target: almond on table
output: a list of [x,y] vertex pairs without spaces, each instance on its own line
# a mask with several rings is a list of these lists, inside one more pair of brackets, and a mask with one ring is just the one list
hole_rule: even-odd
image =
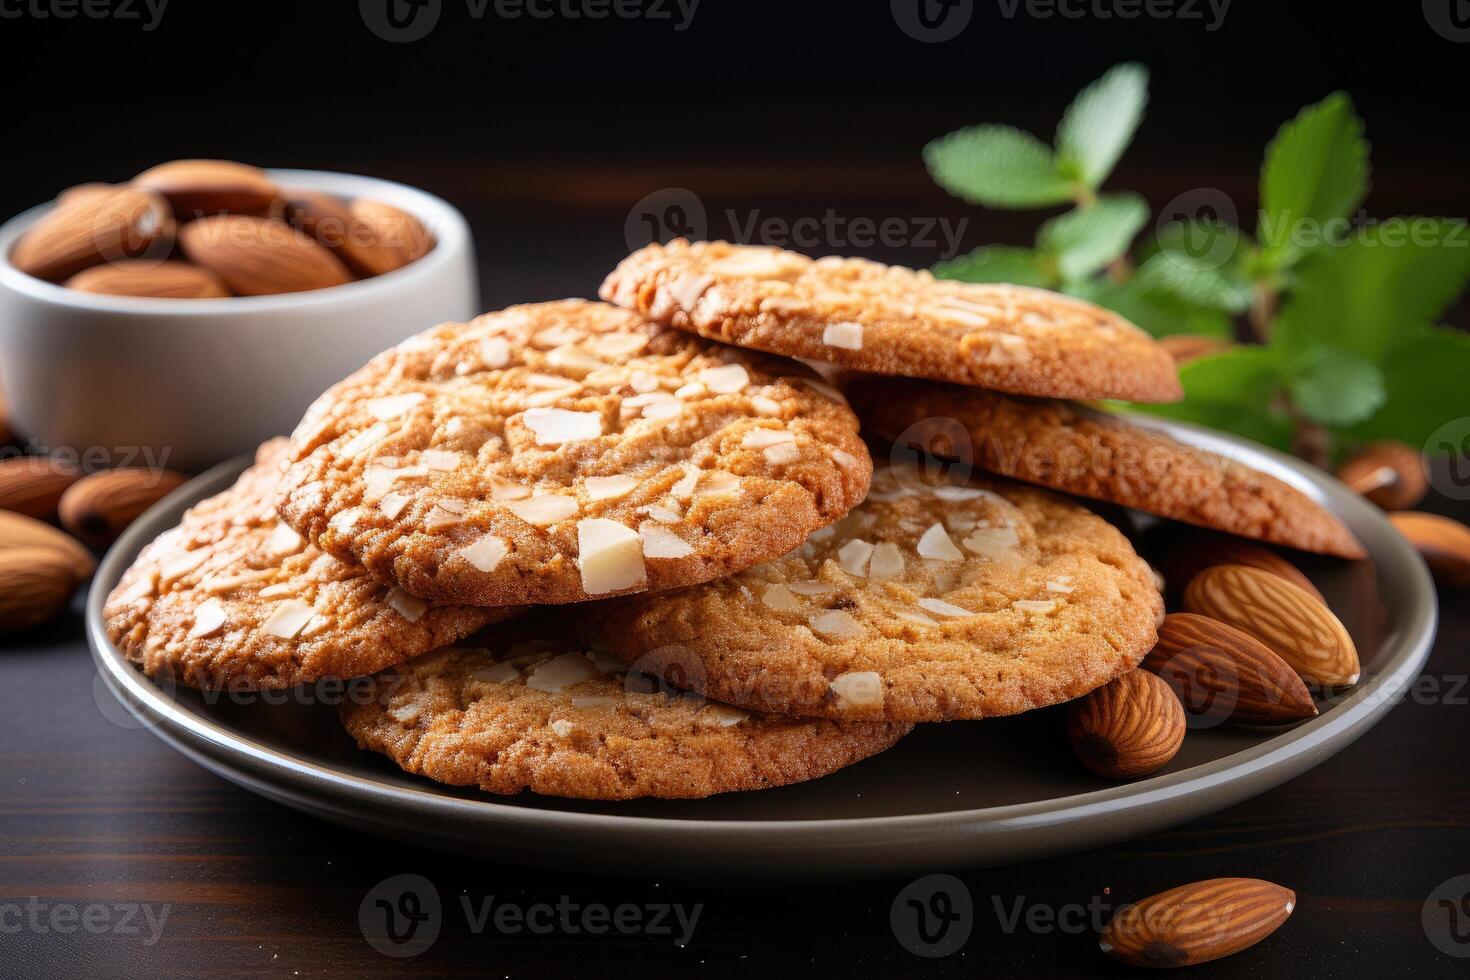
[[19,630],[48,621],[62,612],[79,582],[72,557],[55,548],[32,545],[0,548],[0,634]]
[[172,471],[129,467],[102,471],[86,476],[66,489],[57,506],[62,525],[77,538],[99,548],[106,547],[130,524],[148,508],[188,480],[186,475]]
[[1260,879],[1218,878],[1179,886],[1124,907],[1110,921],[1099,940],[1103,953],[1132,966],[1159,968],[1189,966],[1235,954],[1260,942],[1281,926],[1296,908],[1296,894],[1289,889]]
[[39,456],[18,456],[0,460],[0,510],[14,512],[31,518],[48,519],[54,516],[63,492],[83,476],[81,469],[73,463],[57,457]]

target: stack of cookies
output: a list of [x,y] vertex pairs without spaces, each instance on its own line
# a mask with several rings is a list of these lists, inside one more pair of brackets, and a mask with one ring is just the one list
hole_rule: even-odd
[[1173,400],[1181,395],[1171,358],[1147,336],[1109,311],[1042,290],[937,281],[925,273],[854,259],[813,259],[772,248],[677,242],[635,252],[602,285],[603,303],[574,300],[521,306],[429,330],[386,352],[317,399],[291,437],[267,443],[234,487],[196,506],[141,553],[105,606],[109,635],[146,673],[203,688],[251,690],[367,676],[340,716],[357,743],[426,778],[501,793],[533,792],[586,798],[689,797],[774,786],[822,776],[889,747],[915,724],[1008,715],[1075,699],[1134,669],[1154,645],[1164,609],[1159,579],[1118,528],[1072,498],[1076,495],[1310,551],[1359,558],[1360,546],[1334,517],[1282,482],[1065,399]]

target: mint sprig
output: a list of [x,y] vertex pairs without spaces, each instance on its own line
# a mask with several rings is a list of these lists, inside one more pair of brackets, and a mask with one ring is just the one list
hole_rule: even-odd
[[1261,258],[1267,270],[1283,269],[1298,261],[1314,242],[1330,240],[1333,221],[1349,217],[1362,201],[1368,191],[1369,147],[1363,136],[1363,127],[1346,95],[1339,92],[1303,109],[1294,119],[1283,125],[1267,148],[1260,178],[1261,205],[1257,234],[1262,244]]
[[924,159],[935,181],[951,193],[969,202],[995,208],[1025,208],[1051,206],[1071,200],[1075,186],[1062,172],[1052,149],[1030,134],[1008,126],[983,125],[960,130],[929,144],[924,151]]
[[1067,108],[1059,125],[1055,141],[1061,169],[1074,177],[1083,185],[1095,191],[1111,173],[1139,127],[1147,101],[1148,71],[1141,65],[1130,63],[1115,66],[1081,92]]
[[1367,439],[1393,438],[1419,444],[1446,420],[1470,413],[1464,391],[1470,372],[1470,335],[1433,325],[1470,282],[1470,232],[1463,221],[1433,218],[1393,218],[1364,226],[1357,213],[1369,188],[1369,147],[1348,95],[1339,92],[1305,108],[1280,128],[1264,153],[1255,236],[1211,217],[1170,222],[1145,243],[1133,244],[1148,218],[1147,204],[1136,194],[1100,192],[1137,130],[1147,103],[1147,71],[1139,65],[1118,65],[1082,91],[1064,113],[1052,148],[1024,131],[993,124],[964,129],[927,145],[924,158],[939,185],[971,202],[993,207],[1038,208],[1070,203],[1073,208],[1042,223],[1032,247],[990,245],[934,267],[936,275],[976,282],[1012,282],[1058,289],[1109,307],[1156,335],[1187,332],[1252,342],[1181,366],[1184,402],[1141,409],[1221,428],[1282,448],[1318,451],[1324,432],[1339,452]]

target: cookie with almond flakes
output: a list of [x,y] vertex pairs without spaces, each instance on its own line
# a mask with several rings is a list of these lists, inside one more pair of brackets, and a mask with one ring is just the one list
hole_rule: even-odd
[[562,635],[558,628],[545,623],[498,635],[489,647],[467,643],[423,656],[371,678],[372,690],[341,705],[341,721],[360,747],[384,754],[407,771],[445,783],[501,794],[522,792],[600,800],[619,800],[640,797],[691,798],[784,785],[825,775],[888,748],[912,727],[901,723],[847,722],[759,715],[677,692],[637,677],[629,681],[620,660]]
[[1203,527],[1312,552],[1352,559],[1366,558],[1366,552],[1346,525],[1327,509],[1288,483],[1236,460],[1192,446],[1118,416],[1068,401],[1014,397],[978,389],[874,378],[854,378],[847,387],[874,436],[930,447],[936,439],[951,447],[959,430],[969,445],[958,450],[967,461],[990,472]]
[[275,439],[259,448],[256,461],[232,487],[190,508],[179,524],[145,547],[105,603],[103,616],[108,636],[129,660],[141,666],[146,674],[206,689],[248,690],[286,687],[326,678],[343,679],[368,674],[459,639],[518,610],[436,606],[375,582],[362,570],[315,549],[278,518],[273,507],[277,481],[285,459],[286,439]]
[[911,469],[878,469],[868,499],[839,524],[816,532],[795,552],[730,577],[675,592],[616,600],[589,608],[603,640],[620,656],[658,673],[667,657],[678,659],[677,672],[702,694],[754,710],[827,718],[927,722],[1008,715],[1073,699],[1134,668],[1154,644],[1164,605],[1151,570],[1120,532],[1087,509],[1050,493],[1011,482],[976,479],[964,484],[929,484]]
[[691,336],[606,304],[571,300],[513,307],[463,324],[440,325],[382,354],[317,400],[295,432],[277,506],[288,523],[329,553],[364,565],[376,579],[423,598],[491,606],[527,603],[553,604],[691,584],[740,570],[793,549],[812,531],[838,520],[864,497],[872,467],[854,416],[839,393],[795,361],[751,353]]
[[775,248],[677,240],[666,245],[652,244],[630,255],[606,279],[599,294],[605,299],[675,327],[744,347],[837,364],[874,373],[944,380],[1022,394],[1077,398],[1117,398],[1145,402],[1173,402],[1183,395],[1172,356],[1149,336],[1117,314],[1081,300],[1040,289],[1004,284],[977,284],[937,279],[926,271],[837,256],[816,259]]

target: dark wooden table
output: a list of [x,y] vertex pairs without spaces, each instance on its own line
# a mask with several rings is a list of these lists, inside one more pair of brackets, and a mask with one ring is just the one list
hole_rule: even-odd
[[[347,831],[268,802],[207,773],[131,722],[100,685],[83,641],[79,609],[61,622],[6,640],[0,655],[0,787],[0,977],[302,976],[489,975],[755,976],[810,972],[834,975],[1119,975],[1124,971],[1098,953],[1089,923],[1119,903],[1192,879],[1259,875],[1296,889],[1298,910],[1277,934],[1251,952],[1195,970],[1197,976],[1465,976],[1470,960],[1453,958],[1432,945],[1421,916],[1427,899],[1445,880],[1470,873],[1470,773],[1464,763],[1470,704],[1470,613],[1461,594],[1443,592],[1443,624],[1423,681],[1384,721],[1348,749],[1291,783],[1215,816],[1110,848],[985,872],[954,869],[971,899],[974,919],[967,943],[947,957],[919,958],[899,944],[889,909],[909,880],[741,888],[700,883],[698,868],[653,867],[630,881],[565,876],[448,856]],[[358,915],[383,880],[401,874],[422,876],[415,889],[427,904],[431,887],[441,907],[437,940],[413,959],[389,958],[368,945]],[[589,931],[627,904],[647,928],[620,932],[611,918],[603,935]],[[1458,933],[1440,941],[1470,957],[1470,917],[1460,914]],[[655,922],[660,906],[679,906],[694,924],[689,941],[672,910]],[[528,919],[495,921],[502,905],[519,909]]]
[[[701,884],[698,868],[652,867],[632,881],[583,878],[470,861],[346,831],[265,801],[205,771],[129,722],[99,684],[82,637],[80,614],[0,643],[0,977],[209,976],[359,977],[400,975],[579,976],[945,975],[1108,976],[1127,972],[1098,953],[1091,922],[1119,904],[1186,881],[1217,876],[1262,876],[1296,889],[1299,909],[1279,932],[1252,952],[1193,971],[1197,976],[1327,977],[1466,976],[1470,962],[1438,951],[1420,920],[1430,893],[1445,880],[1470,873],[1470,779],[1464,746],[1470,733],[1470,613],[1461,594],[1443,593],[1440,634],[1421,690],[1354,745],[1288,785],[1208,819],[1097,851],[1006,868],[956,872],[972,900],[973,926],[964,947],[942,958],[920,958],[899,944],[890,909],[908,880],[750,887]],[[622,232],[629,204],[652,188],[692,183],[707,198],[712,234],[729,234],[724,206],[752,209],[792,173],[752,169],[623,174],[610,162],[587,174],[380,163],[372,170],[442,191],[467,212],[479,238],[486,307],[586,293],[625,248]],[[365,941],[358,910],[384,879],[403,874],[427,878],[442,907],[437,941],[413,959],[390,959]],[[823,199],[848,215],[964,215],[963,206],[938,198],[906,155],[889,170],[871,168]],[[661,904],[699,912],[691,941],[680,944],[680,928],[592,934],[581,916],[627,905],[649,918]],[[573,928],[501,930],[476,920],[490,900],[532,915],[569,916]],[[1024,220],[994,213],[972,237],[1021,238]],[[509,207],[496,190],[517,181],[540,198],[534,210]],[[922,262],[925,251],[869,249],[875,257]],[[1470,506],[1431,501],[1430,505],[1470,520]],[[1470,914],[1459,920],[1465,943],[1450,947],[1470,955]],[[821,213],[790,202],[766,213]],[[873,203],[898,187],[913,196]]]

